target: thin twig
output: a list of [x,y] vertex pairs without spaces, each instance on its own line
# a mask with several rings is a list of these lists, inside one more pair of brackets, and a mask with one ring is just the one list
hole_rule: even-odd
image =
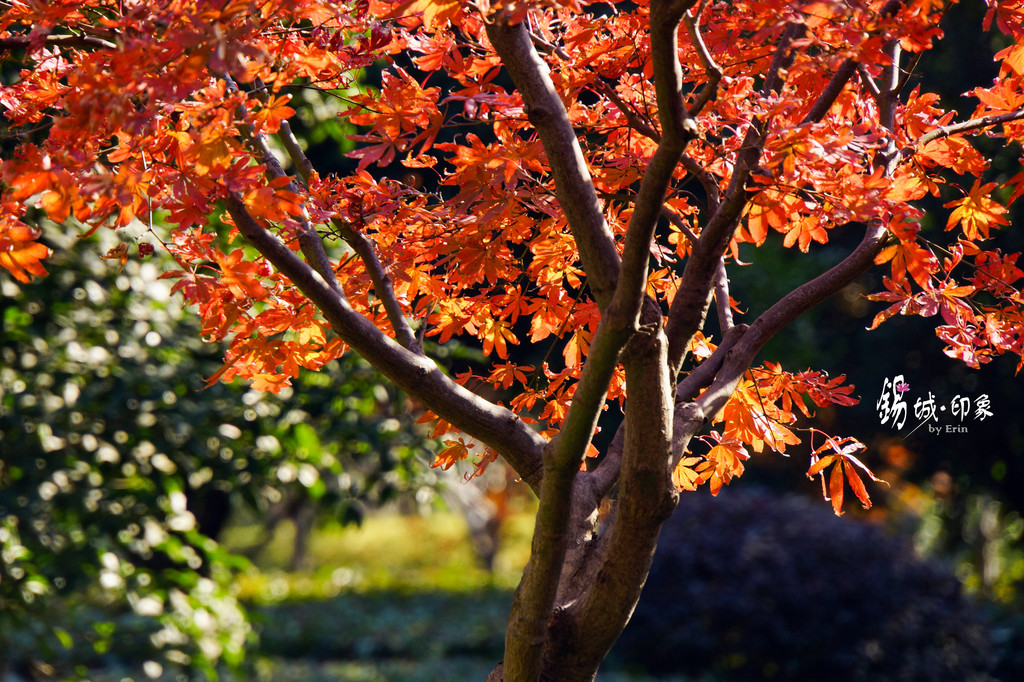
[[679,215],[674,211],[668,207],[663,205],[660,212],[691,241],[691,244],[696,244],[699,238]]
[[660,142],[661,136],[659,132],[651,125],[642,119],[639,114],[622,99],[610,84],[602,79],[598,79],[597,84],[597,88],[598,92],[606,96],[622,114],[631,128],[655,142]]
[[723,254],[715,274],[715,303],[721,330],[725,332],[733,328],[734,324],[730,299],[728,275],[725,264],[725,256]]
[[422,345],[406,319],[403,309],[395,293],[391,280],[377,254],[373,242],[365,235],[343,221],[336,218],[331,221],[344,239],[353,249],[361,259],[373,283],[374,291],[382,304],[395,332],[396,340],[404,347],[418,354],[423,355]]
[[716,97],[718,87],[724,72],[712,57],[704,42],[699,29],[699,20],[706,3],[704,3],[694,16],[684,15],[683,21],[691,42],[703,66],[708,79],[697,99],[691,106],[689,110],[690,116],[695,118],[711,100]]
[[[897,91],[900,92],[905,88],[908,83],[921,59],[927,52],[921,51],[914,54],[897,85]],[[954,3],[948,3],[943,7],[941,16],[935,26],[940,25],[946,18],[950,9]]]
[[[324,249],[322,241],[310,221],[308,212],[303,201],[299,218],[298,240],[300,248],[313,268],[335,292],[344,297],[344,293]],[[252,123],[245,121],[245,108],[240,104],[237,113],[242,122],[239,125],[240,130],[265,166],[267,175],[274,179],[286,177],[285,171],[270,149],[266,136],[261,133],[257,133]],[[238,88],[231,77],[221,73],[229,89],[238,92]],[[293,180],[287,186],[290,191],[300,194],[300,189]]]
[[[991,127],[1010,122],[1024,119],[1024,108],[1016,111],[997,115],[985,116],[946,126],[940,126],[917,139],[914,147],[919,147],[937,139],[960,133]],[[902,156],[908,156],[914,154],[914,149],[908,148],[901,151]]]
[[[51,35],[37,39],[41,44],[50,47],[79,48],[92,48],[117,49],[116,44],[94,36],[64,35]],[[32,46],[33,40],[26,36],[13,36],[0,39],[0,50],[27,49]]]

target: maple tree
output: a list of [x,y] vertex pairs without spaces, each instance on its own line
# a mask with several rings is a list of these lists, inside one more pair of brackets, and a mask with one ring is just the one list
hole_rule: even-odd
[[[847,486],[864,506],[870,506],[859,442],[796,426],[815,407],[856,403],[846,378],[753,362],[764,344],[798,317],[879,264],[887,271],[874,328],[896,314],[938,317],[946,353],[976,367],[1003,353],[1024,357],[1019,257],[991,245],[1024,190],[1024,173],[1001,177],[971,142],[978,135],[1019,143],[1024,137],[1024,2],[989,0],[983,29],[1003,34],[997,80],[974,88],[975,109],[959,114],[914,83],[920,56],[942,39],[943,0],[834,1],[464,2],[453,0],[49,0],[8,0],[0,17],[0,45],[22,68],[0,97],[16,146],[2,163],[0,263],[18,280],[44,275],[47,250],[32,222],[40,216],[90,232],[103,227],[124,231],[125,242],[106,256],[120,262],[158,247],[174,257],[166,276],[201,318],[203,337],[230,343],[224,366],[210,381],[242,378],[260,390],[279,391],[303,368],[315,370],[349,352],[358,353],[424,406],[448,445],[434,464],[505,459],[540,499],[531,554],[510,615],[504,658],[493,679],[592,679],[638,599],[662,525],[682,492],[707,484],[715,492],[741,474],[750,455],[810,442],[811,466],[839,515]],[[758,247],[780,234],[785,246],[808,252],[840,232],[862,235],[842,260],[755,314],[730,297],[729,271],[758,264]],[[291,125],[291,97],[305,88],[342,100],[344,120],[359,127],[350,174],[318,174]],[[494,362],[486,371],[447,376],[424,350],[427,341],[474,339]],[[602,453],[592,443],[603,411],[622,410],[623,422]],[[929,227],[921,204],[937,196],[949,211],[944,230]],[[526,364],[512,347],[528,344],[547,348],[542,360]],[[359,84],[364,68],[382,65],[380,87]],[[614,512],[597,524],[597,509],[614,498]],[[396,181],[399,167],[428,182]]]

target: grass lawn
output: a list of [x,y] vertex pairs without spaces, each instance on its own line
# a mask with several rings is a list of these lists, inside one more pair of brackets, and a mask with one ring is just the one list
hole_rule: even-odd
[[[270,604],[286,600],[328,598],[344,592],[437,590],[463,592],[489,588],[515,589],[528,557],[533,520],[532,510],[523,510],[509,517],[502,529],[502,541],[493,573],[481,568],[473,555],[464,519],[449,512],[436,512],[427,516],[388,514],[369,515],[359,527],[330,524],[315,530],[310,543],[306,569],[298,572],[287,572],[295,528],[289,523],[281,524],[270,540],[253,557],[258,570],[240,579],[240,598],[252,604]],[[235,551],[251,545],[261,532],[259,526],[242,526],[228,528],[222,542]]]
[[[480,568],[472,551],[464,519],[446,511],[425,516],[388,514],[369,515],[360,527],[327,524],[313,532],[305,571],[287,572],[295,527],[284,523],[253,558],[257,570],[240,578],[240,597],[249,605],[261,640],[258,678],[268,680],[335,680],[345,682],[440,682],[483,679],[501,657],[506,620],[515,587],[528,557],[534,510],[526,508],[511,516],[502,528],[502,542],[493,573]],[[236,549],[253,545],[261,532],[257,525],[231,527],[224,537],[225,544]],[[612,671],[598,677],[603,682],[649,679]]]

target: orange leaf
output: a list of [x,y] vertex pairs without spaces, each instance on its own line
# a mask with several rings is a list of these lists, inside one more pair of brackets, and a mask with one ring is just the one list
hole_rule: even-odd
[[988,183],[981,185],[981,180],[976,180],[967,197],[945,204],[945,208],[956,207],[947,221],[946,230],[952,230],[959,222],[967,239],[974,240],[979,238],[987,239],[991,228],[1009,224],[1004,215],[1008,210],[992,199],[990,194],[996,187],[996,183]]
[[674,486],[681,491],[695,491],[701,480],[701,476],[693,467],[701,461],[701,457],[682,457],[672,472],[672,481]]
[[467,459],[470,455],[469,448],[473,447],[465,442],[462,437],[457,438],[444,441],[445,448],[438,453],[430,467],[440,467],[445,470],[450,469],[455,463]]
[[446,27],[454,19],[461,15],[463,11],[459,0],[407,0],[396,5],[393,11],[386,18],[400,17],[409,14],[422,13],[422,20],[425,28],[430,29]]
[[105,255],[101,256],[102,259],[107,260],[119,260],[119,274],[127,262],[129,249],[128,243],[123,242],[114,247],[109,249]]
[[586,329],[579,329],[571,336],[564,349],[563,353],[567,367],[572,368],[576,368],[581,366],[583,362],[583,357],[589,348],[589,343],[592,336],[591,332]]
[[237,249],[227,255],[215,254],[222,271],[222,281],[229,289],[236,299],[250,298],[255,299],[262,299],[266,297],[267,291],[259,281],[258,264],[243,260],[244,253],[241,249]]
[[0,265],[11,273],[18,281],[28,282],[31,275],[45,276],[47,272],[41,264],[41,260],[48,257],[51,253],[49,248],[35,241],[41,235],[41,231],[23,224],[11,217],[5,217],[5,224],[0,223]]
[[823,219],[817,216],[804,216],[789,225],[784,241],[784,246],[791,247],[794,243],[798,244],[799,250],[804,253],[808,252],[811,240],[824,244],[828,242],[828,233],[823,224]]
[[840,461],[833,467],[829,484],[829,493],[834,511],[837,516],[843,515],[842,507],[844,494],[844,488],[842,467],[843,463]]
[[860,501],[865,509],[869,509],[872,506],[869,495],[863,482],[853,466],[847,464],[845,467],[845,473],[851,489]]
[[519,343],[517,338],[505,322],[488,317],[481,326],[479,333],[483,343],[483,353],[488,356],[493,350],[500,358],[504,359],[508,357],[507,343],[515,345]]
[[914,241],[902,241],[887,247],[876,257],[875,262],[881,264],[891,261],[892,275],[892,280],[897,283],[903,282],[907,273],[922,287],[927,287],[932,275],[939,270],[939,261],[930,251],[920,246]]
[[1024,75],[1024,44],[1020,43],[1016,43],[1005,48],[995,55],[994,60],[1003,60],[1003,65],[1019,75]]
[[272,134],[278,132],[282,120],[288,119],[295,114],[295,110],[286,105],[290,100],[290,95],[283,95],[270,98],[253,117],[254,128],[256,133],[263,133]]
[[837,455],[831,454],[833,455],[827,455],[817,460],[809,469],[806,475],[810,478],[820,473],[836,460]]

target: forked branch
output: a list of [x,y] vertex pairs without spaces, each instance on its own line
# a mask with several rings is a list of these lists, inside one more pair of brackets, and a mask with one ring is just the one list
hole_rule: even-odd
[[699,27],[700,18],[706,3],[705,1],[694,15],[685,14],[683,20],[688,35],[708,78],[701,92],[689,109],[689,115],[695,118],[711,100],[716,97],[719,84],[724,74],[722,69],[713,58],[703,40]]
[[[710,303],[719,263],[737,227],[747,200],[747,182],[760,159],[767,136],[768,123],[755,119],[745,134],[729,184],[717,207],[702,231],[699,240],[693,247],[682,275],[678,293],[670,309],[666,330],[669,340],[669,360],[677,373],[681,369],[689,340],[703,325]],[[782,85],[781,75],[793,61],[792,42],[805,30],[801,24],[787,24],[780,36],[772,62],[762,87],[762,95],[768,95],[777,91]]]
[[[341,236],[358,255],[370,276],[374,292],[381,302],[398,341],[402,346],[422,355],[422,347],[406,318],[402,307],[395,294],[391,279],[382,265],[375,246],[371,240],[340,219],[333,219],[332,224]],[[337,282],[319,236],[304,214],[300,242],[304,253],[328,282]],[[313,167],[286,120],[280,122],[279,136],[303,183],[308,186]],[[264,136],[255,134],[252,127],[248,125],[248,137],[254,141],[271,177],[282,177],[285,173],[280,164],[270,150]],[[257,78],[253,93],[261,103],[268,104],[269,96],[263,83]],[[293,182],[289,188],[298,191]]]
[[875,258],[884,246],[887,229],[882,220],[873,220],[867,224],[862,241],[845,259],[822,274],[791,291],[755,320],[725,357],[721,368],[709,388],[696,400],[704,414],[716,414],[725,404],[735,389],[737,382],[747,370],[764,344],[802,314],[826,300],[873,266]]
[[[304,202],[299,216],[297,236],[300,248],[309,263],[338,295],[345,296],[338,280],[320,238],[310,221]],[[239,104],[236,113],[242,122],[239,127],[243,137],[265,167],[267,175],[273,179],[288,177],[276,156],[272,153],[265,135],[256,131],[252,123],[245,122],[246,114],[245,107]],[[231,77],[225,74],[218,74],[233,92],[239,92],[239,89]],[[287,186],[290,191],[299,194],[300,189],[292,179]]]
[[535,492],[540,490],[542,474],[542,449],[547,442],[513,413],[476,395],[447,377],[434,362],[401,346],[360,313],[352,308],[344,297],[327,283],[321,275],[292,251],[275,235],[265,229],[250,215],[241,198],[232,192],[225,192],[223,198],[227,209],[243,237],[251,244],[316,305],[341,339],[409,395],[430,407],[438,416],[487,445],[504,457],[520,476]]
[[678,57],[678,30],[683,14],[694,2],[654,3],[651,8],[650,28],[652,69],[657,99],[661,138],[642,179],[624,241],[621,280],[618,284],[611,308],[611,314],[621,316],[621,324],[633,325],[638,322],[646,285],[650,249],[668,187],[686,146],[697,136],[697,126],[684,105],[682,93],[682,72]]
[[549,75],[549,68],[538,55],[525,21],[511,26],[500,12],[486,23],[487,35],[510,75],[524,103],[524,112],[538,132],[547,155],[555,182],[555,192],[577,246],[590,288],[599,307],[604,308],[610,301],[619,277],[621,262],[611,231],[606,222],[589,172],[569,117]]

